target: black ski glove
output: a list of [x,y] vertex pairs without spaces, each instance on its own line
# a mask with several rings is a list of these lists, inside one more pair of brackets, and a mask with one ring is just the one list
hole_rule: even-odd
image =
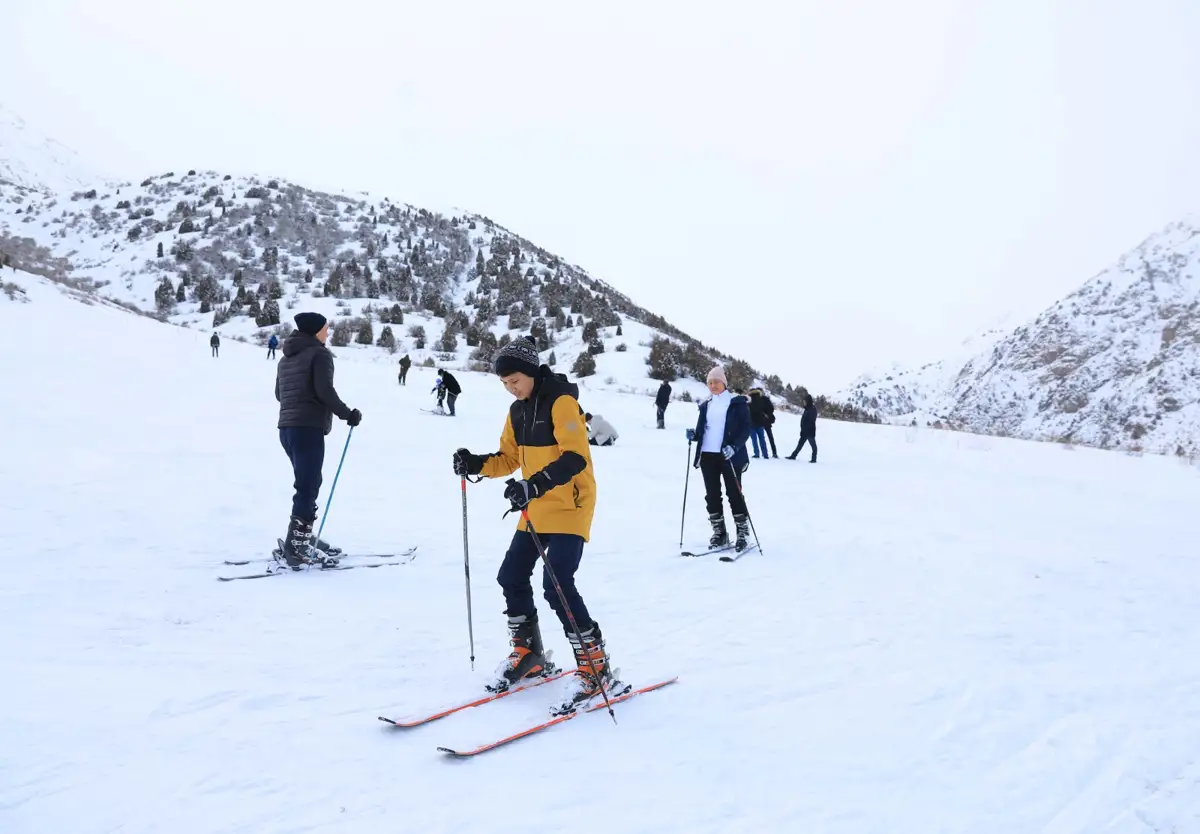
[[455,474],[463,477],[480,475],[486,457],[472,454],[466,448],[458,448],[453,456],[453,468]]
[[347,416],[346,423],[351,427],[356,427],[361,423],[362,417],[361,411],[357,409],[353,409],[348,417]]
[[522,479],[518,480],[510,479],[506,482],[504,497],[509,500],[513,510],[520,510],[524,508],[533,500],[539,497],[546,490],[536,476],[528,480]]

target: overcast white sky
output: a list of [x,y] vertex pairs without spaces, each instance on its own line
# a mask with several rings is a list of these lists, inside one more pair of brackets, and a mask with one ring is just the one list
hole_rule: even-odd
[[127,178],[187,167],[279,175],[316,188],[369,192],[433,208],[460,207],[483,214],[578,264],[699,338],[816,390],[831,391],[875,366],[932,359],[1008,309],[1033,313],[1085,281],[1147,235],[1200,204],[1200,4],[1192,0],[910,0],[795,0],[768,2],[607,2],[597,9],[564,2],[267,2],[263,0],[0,0],[0,101],[110,174]]

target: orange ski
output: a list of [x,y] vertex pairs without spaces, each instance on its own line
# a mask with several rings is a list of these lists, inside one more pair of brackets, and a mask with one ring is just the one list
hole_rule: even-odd
[[[460,751],[444,747],[437,747],[439,751],[457,758],[465,758],[472,757],[534,734],[553,726],[577,717],[583,714],[606,708],[605,701],[601,700],[583,709],[558,716],[536,725],[529,727],[514,734],[490,743],[468,750]],[[638,695],[659,689],[677,681],[677,676],[666,680],[626,692],[618,696],[610,697],[609,701],[613,704],[632,698]]]
[[575,668],[559,671],[550,675],[519,686],[510,688],[502,692],[487,695],[472,701],[448,708],[419,719],[407,721],[401,721],[379,716],[379,720],[395,727],[405,729],[423,725],[445,717],[460,711],[498,700],[512,694],[536,687],[558,679],[568,674],[574,673]]

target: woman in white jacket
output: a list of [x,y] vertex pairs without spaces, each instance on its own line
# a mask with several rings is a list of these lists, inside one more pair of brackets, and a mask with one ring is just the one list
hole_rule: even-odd
[[613,426],[601,416],[585,413],[589,437],[589,444],[597,446],[610,446],[617,440],[619,435]]

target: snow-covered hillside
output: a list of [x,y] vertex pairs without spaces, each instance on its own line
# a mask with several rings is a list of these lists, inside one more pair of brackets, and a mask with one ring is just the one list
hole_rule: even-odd
[[971,356],[951,358],[912,372],[861,380],[839,396],[861,408],[879,410],[896,422],[936,423],[977,432],[1187,456],[1200,455],[1200,219],[1188,217],[1152,235],[1082,287],[1021,326],[1004,333],[991,333]]
[[[99,294],[178,325],[259,342],[291,326],[292,315],[302,309],[318,310],[338,322],[336,343],[354,360],[395,363],[406,352],[416,362],[462,369],[485,366],[497,344],[533,331],[559,370],[572,370],[594,387],[648,394],[658,387],[648,362],[653,341],[666,338],[674,346],[655,376],[679,377],[675,397],[704,395],[703,377],[716,361],[726,365],[736,387],[764,386],[780,404],[801,402],[805,389],[696,340],[585,271],[484,217],[464,212],[448,216],[382,197],[320,193],[278,178],[233,176],[212,171],[182,170],[159,173],[137,181],[39,192],[0,181],[0,254],[25,269],[94,288]],[[849,419],[869,418],[829,403],[824,413]],[[53,167],[39,157],[25,167]]]
[[85,189],[100,185],[102,177],[91,171],[75,151],[48,137],[41,135],[16,114],[0,103],[0,186],[55,192],[68,192],[74,189]]
[[[622,432],[615,447],[593,450],[600,504],[578,582],[626,679],[641,682],[678,674],[674,686],[616,706],[616,726],[601,710],[466,763],[447,762],[435,748],[484,742],[544,716],[556,693],[534,690],[407,732],[389,731],[376,716],[403,717],[471,697],[508,650],[495,575],[513,529],[497,481],[470,487],[468,508],[476,667],[470,671],[458,479],[449,470],[453,448],[495,449],[509,399],[493,376],[464,372],[457,419],[421,414],[432,372],[416,367],[405,389],[374,363],[338,361],[337,383],[347,403],[362,410],[330,507],[325,536],[353,551],[419,547],[408,565],[219,584],[223,559],[260,557],[285,527],[293,478],[277,438],[272,363],[257,346],[229,342],[211,359],[205,334],[70,300],[54,285],[27,279],[29,304],[0,299],[6,344],[37,346],[0,366],[0,433],[9,440],[0,461],[0,519],[6,558],[0,593],[0,832],[244,834],[486,831],[501,828],[575,832],[1029,832],[1135,834],[1195,830],[1200,820],[1200,716],[1197,705],[1200,576],[1190,549],[1200,472],[1172,461],[896,427],[821,423],[822,464],[753,461],[745,491],[764,550],[733,564],[677,557],[689,404],[673,404],[666,432],[654,430],[644,402],[610,392],[585,392],[582,402]],[[691,476],[685,545],[707,538],[699,477]],[[347,431],[340,422],[328,437],[323,509]],[[559,660],[569,651],[561,631],[543,631]],[[796,437],[798,417],[781,415],[780,437]]]

